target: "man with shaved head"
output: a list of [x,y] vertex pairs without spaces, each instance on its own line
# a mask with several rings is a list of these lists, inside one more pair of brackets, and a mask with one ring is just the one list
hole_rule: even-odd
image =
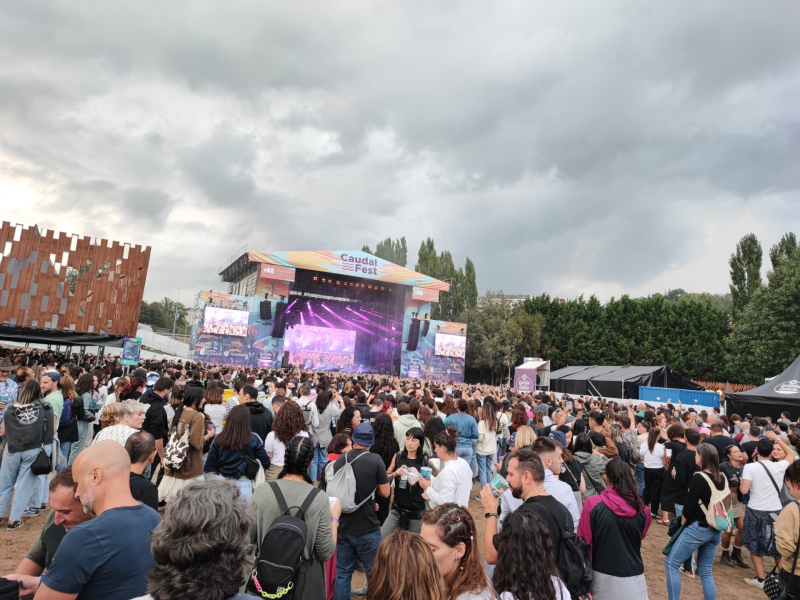
[[124,447],[112,440],[106,440],[91,446],[79,454],[72,466],[73,478],[77,486],[76,495],[87,514],[94,514],[95,518],[73,527],[62,540],[50,566],[40,583],[40,578],[13,574],[7,578],[22,581],[21,596],[35,593],[35,600],[126,600],[145,595],[148,571],[155,565],[150,552],[149,533],[160,521],[157,512],[134,499],[129,487],[130,459]]

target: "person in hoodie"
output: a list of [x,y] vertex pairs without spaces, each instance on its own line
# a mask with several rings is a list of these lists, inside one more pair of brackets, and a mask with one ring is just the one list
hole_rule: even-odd
[[629,466],[620,460],[610,460],[605,469],[608,485],[601,493],[586,499],[577,532],[591,547],[592,565],[594,576],[590,590],[593,600],[618,600],[622,598],[635,598],[647,600],[648,595],[641,552],[641,540],[645,537],[651,522],[651,517],[641,497]]
[[[397,406],[397,411],[399,415],[398,419],[393,422],[393,427],[395,435],[400,451],[405,450],[405,440],[407,431],[413,427],[423,428],[420,423],[410,412],[410,407],[408,403],[402,402]],[[475,439],[478,440],[477,425],[475,426]],[[470,451],[471,453],[471,444]]]
[[259,436],[262,442],[266,439],[267,435],[272,431],[273,415],[262,403],[258,401],[258,391],[256,387],[251,385],[245,385],[240,392],[240,405],[246,406],[249,410],[250,414],[250,425],[252,432]]
[[[168,437],[169,427],[169,421],[165,408],[169,401],[169,394],[174,385],[173,379],[167,377],[162,377],[156,381],[152,390],[148,390],[140,397],[139,401],[147,406],[144,421],[141,429],[151,434],[156,441],[156,457],[151,468],[155,469],[157,465],[163,462],[164,452]],[[159,473],[159,482],[163,476],[163,467]]]
[[244,455],[259,461],[265,470],[269,468],[271,464],[262,440],[251,428],[251,414],[247,407],[242,404],[233,408],[229,414],[223,431],[213,439],[203,469],[204,473],[214,473],[224,478],[233,480],[239,486],[242,498],[249,500],[253,493],[253,483],[247,476],[247,462]]

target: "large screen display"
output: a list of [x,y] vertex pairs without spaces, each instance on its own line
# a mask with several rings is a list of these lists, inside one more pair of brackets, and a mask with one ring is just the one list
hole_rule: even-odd
[[203,328],[205,333],[245,337],[247,334],[249,315],[248,311],[226,309],[209,306],[205,308]]
[[466,336],[460,336],[437,333],[435,337],[435,355],[461,358],[465,358],[466,340]]
[[325,370],[350,370],[354,363],[356,335],[355,331],[298,324],[286,329],[284,337],[284,349],[289,351],[289,363],[302,369]]

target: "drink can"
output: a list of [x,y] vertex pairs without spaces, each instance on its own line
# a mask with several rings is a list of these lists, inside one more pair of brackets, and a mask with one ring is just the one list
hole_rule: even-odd
[[421,474],[422,478],[428,481],[430,480],[432,473],[432,469],[429,467],[421,467]]
[[494,476],[489,484],[493,494],[496,498],[500,498],[505,491],[509,489],[509,485],[505,479],[498,473]]

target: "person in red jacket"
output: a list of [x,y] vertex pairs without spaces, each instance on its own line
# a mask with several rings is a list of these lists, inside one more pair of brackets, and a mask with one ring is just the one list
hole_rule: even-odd
[[591,589],[593,600],[618,600],[622,598],[647,598],[647,588],[641,551],[641,544],[651,523],[651,517],[641,497],[629,466],[619,460],[611,460],[606,464],[607,487],[598,495],[586,498],[577,532],[591,547],[594,576]]

